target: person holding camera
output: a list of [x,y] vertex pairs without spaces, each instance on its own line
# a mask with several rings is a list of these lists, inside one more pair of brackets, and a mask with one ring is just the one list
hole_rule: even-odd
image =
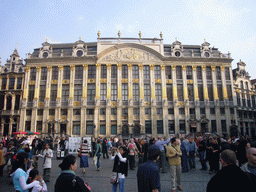
[[128,150],[125,146],[121,146],[117,148],[115,148],[115,147],[111,149],[112,154],[111,159],[112,160],[114,160],[113,170],[112,171],[117,173],[118,174],[119,182],[115,184],[113,184],[112,189],[113,192],[117,192],[118,184],[119,186],[119,192],[124,192],[125,190],[124,183],[125,185],[125,175],[127,178],[128,172]]
[[172,183],[172,192],[175,192],[176,190],[176,180],[177,182],[177,189],[182,191],[181,184],[181,159],[182,153],[178,144],[176,140],[176,138],[172,138],[171,141],[171,145],[167,148],[167,152],[166,155],[168,158],[170,166],[171,177]]

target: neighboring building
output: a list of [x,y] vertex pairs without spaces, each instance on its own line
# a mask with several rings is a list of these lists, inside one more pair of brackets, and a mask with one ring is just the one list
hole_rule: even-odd
[[19,108],[20,110],[20,103],[22,96],[23,84],[24,74],[24,70],[25,66],[23,65],[23,61],[20,57],[16,47],[9,60],[7,60],[5,65],[0,67],[0,118],[1,122],[0,129],[0,135],[10,135],[14,132],[18,131],[19,129],[20,113]]
[[188,134],[192,132],[206,132],[229,133],[232,117],[235,113],[233,80],[230,54],[223,54],[216,48],[210,47],[209,43],[205,42],[201,45],[183,45],[177,40],[172,44],[163,44],[162,33],[159,38],[141,38],[141,32],[139,38],[120,38],[121,32],[117,38],[101,38],[99,32],[97,42],[87,43],[81,40],[74,43],[58,44],[43,43],[41,48],[34,49],[33,53],[28,55],[26,62],[23,99],[21,106],[20,131],[36,131],[46,134],[81,136],[88,135],[108,137],[113,135],[121,135],[125,137],[134,136],[179,134]]
[[255,94],[255,90],[254,81],[250,79],[249,73],[247,72],[246,72],[245,68],[246,64],[240,60],[237,64],[237,68],[233,69],[234,87],[236,95],[237,115],[237,123],[233,123],[238,125],[238,130],[237,130],[241,135],[245,135],[254,136],[256,135],[256,129],[255,131],[256,123],[256,111]]

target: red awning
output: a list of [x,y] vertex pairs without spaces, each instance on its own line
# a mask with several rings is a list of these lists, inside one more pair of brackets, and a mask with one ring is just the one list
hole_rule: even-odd
[[193,128],[197,128],[197,127],[196,123],[190,123],[190,126]]

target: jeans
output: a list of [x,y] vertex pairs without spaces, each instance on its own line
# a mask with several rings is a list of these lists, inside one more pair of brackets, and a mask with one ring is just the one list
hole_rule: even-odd
[[205,158],[205,151],[201,151],[200,153],[199,151],[199,156],[202,167],[202,169],[206,170],[207,168],[207,166]]
[[129,160],[130,168],[132,171],[135,167],[135,155],[129,155]]
[[191,151],[190,153],[189,151],[189,165],[190,169],[195,168],[196,168],[195,165],[195,152]]
[[125,190],[124,183],[125,185],[125,178],[121,178],[120,177],[119,182],[118,184],[114,184],[112,186],[112,192],[117,192],[118,185],[119,185],[119,192],[124,192]]
[[97,156],[97,168],[101,167],[100,166],[100,160],[99,162],[101,155],[101,153],[99,153],[95,156]]
[[44,169],[43,170],[43,177],[44,181],[49,182],[50,180],[50,175],[51,169],[50,168],[46,168]]
[[176,180],[177,182],[177,186],[181,187],[181,165],[171,165],[170,167],[171,179],[172,183],[171,186],[172,190],[176,190]]

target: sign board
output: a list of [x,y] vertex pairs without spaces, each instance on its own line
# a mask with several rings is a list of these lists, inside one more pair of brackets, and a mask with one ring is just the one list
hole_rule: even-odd
[[71,154],[78,154],[79,149],[83,141],[86,139],[91,153],[91,137],[82,137],[84,138],[78,137],[69,137],[69,146],[68,153]]

